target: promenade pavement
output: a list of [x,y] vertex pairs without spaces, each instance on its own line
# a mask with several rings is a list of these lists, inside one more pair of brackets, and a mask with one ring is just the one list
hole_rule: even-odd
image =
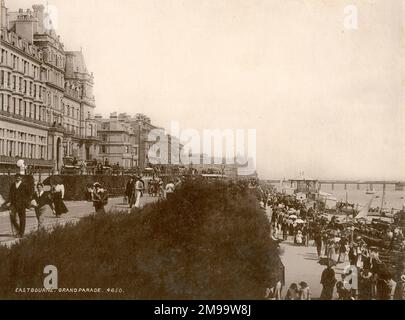
[[[311,240],[308,246],[299,246],[294,244],[293,237],[289,236],[287,240],[280,243],[280,247],[282,253],[280,257],[285,267],[285,281],[286,285],[283,291],[283,299],[287,290],[291,283],[295,283],[299,284],[299,282],[304,281],[309,285],[312,297],[315,299],[319,299],[322,290],[322,286],[320,283],[322,272],[326,267],[319,264],[316,248]],[[341,279],[341,275],[344,269],[344,267],[350,265],[346,257],[346,262],[338,265],[334,267],[336,278],[339,282]],[[336,288],[335,286],[334,299],[336,299]]]
[[[316,248],[313,241],[309,241],[309,246],[299,246],[295,244],[292,236],[288,236],[288,239],[280,243],[281,255],[280,257],[285,268],[285,287],[283,288],[282,297],[284,298],[290,284],[295,283],[299,284],[302,281],[306,282],[310,288],[311,294],[314,299],[319,299],[321,294],[322,288],[320,281],[322,272],[326,267],[319,264]],[[336,277],[337,281],[341,280],[341,275],[345,267],[349,265],[348,259],[346,256],[346,261],[334,267]],[[268,206],[265,211],[265,212],[270,222],[273,214]],[[334,298],[336,298],[336,288],[335,286]]]
[[[94,214],[94,209],[91,202],[83,201],[66,201],[65,203],[69,211],[68,213],[59,218],[58,218],[51,214],[45,216],[44,225],[49,231],[56,226],[79,221],[82,218]],[[20,241],[13,236],[9,216],[9,211],[0,212],[0,245],[6,245],[8,246],[18,241]],[[37,230],[37,220],[34,210],[27,210],[26,221],[26,235]],[[105,210],[107,211],[113,208],[120,210],[128,210],[128,205],[123,205],[123,197],[117,198],[110,198]],[[157,198],[149,197],[147,195],[141,198],[141,204],[144,205],[157,200]]]

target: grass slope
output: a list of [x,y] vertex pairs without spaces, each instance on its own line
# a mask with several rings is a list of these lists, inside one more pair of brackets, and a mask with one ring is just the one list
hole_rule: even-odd
[[[263,212],[258,208],[256,199],[245,186],[223,182],[201,183],[197,181],[185,183],[170,201],[163,201],[146,206],[143,210],[129,214],[111,214],[85,218],[77,224],[57,228],[51,233],[35,233],[11,248],[0,248],[0,299],[233,299],[262,299],[266,285],[277,272],[279,265],[278,251],[272,243],[269,234],[269,224]],[[103,294],[78,293],[74,294],[55,293],[16,293],[15,288],[43,288],[44,268],[47,264],[58,267],[58,288],[102,288]],[[106,292],[107,288],[122,288],[123,292],[113,294]]]

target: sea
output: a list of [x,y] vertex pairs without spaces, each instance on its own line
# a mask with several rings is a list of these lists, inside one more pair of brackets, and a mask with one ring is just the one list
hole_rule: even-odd
[[[373,185],[374,194],[365,194],[370,185],[360,184],[357,190],[357,184],[348,184],[346,191],[343,184],[335,184],[333,190],[331,184],[322,184],[320,191],[328,193],[337,198],[337,201],[346,202],[346,194],[348,203],[358,205],[360,208],[368,204],[372,197],[372,200],[371,208],[382,208],[390,210],[393,209],[396,211],[401,210],[405,204],[405,191],[395,191],[395,185],[386,185],[384,200],[383,197],[383,185]],[[279,184],[274,184],[275,186],[279,186]],[[286,183],[287,187],[290,184]]]
[[347,199],[348,203],[354,204],[358,204],[360,207],[366,205],[372,197],[373,199],[371,206],[373,208],[380,207],[387,209],[401,210],[405,203],[405,191],[395,191],[395,185],[386,185],[384,200],[383,197],[383,185],[374,185],[373,189],[375,193],[372,195],[366,193],[368,185],[360,185],[359,190],[357,190],[357,185],[347,184],[347,190],[344,189],[344,185],[335,184],[333,191],[330,184],[326,184],[321,186],[321,191],[329,193],[336,197],[338,201],[346,202],[346,192],[347,194]]

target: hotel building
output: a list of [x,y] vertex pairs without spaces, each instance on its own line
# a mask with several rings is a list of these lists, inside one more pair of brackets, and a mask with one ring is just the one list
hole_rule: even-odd
[[50,23],[45,23],[49,18],[43,5],[34,5],[31,9],[9,12],[3,0],[1,0],[0,79],[0,168],[15,167],[16,161],[22,158],[27,164],[42,168],[60,170],[64,158],[69,157],[85,160],[90,160],[98,157],[97,127],[94,117],[95,101],[93,93],[93,75],[87,71],[82,51],[65,51],[63,43],[53,29],[45,27]]

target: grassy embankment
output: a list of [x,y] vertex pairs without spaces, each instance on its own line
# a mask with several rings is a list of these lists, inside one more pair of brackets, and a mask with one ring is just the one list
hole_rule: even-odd
[[[85,218],[76,224],[57,228],[51,233],[42,232],[31,235],[11,248],[0,247],[0,299],[190,299],[262,299],[267,281],[278,272],[278,253],[269,236],[269,224],[263,212],[258,208],[256,198],[245,188],[235,184],[190,182],[184,184],[172,200],[150,204],[140,211],[129,214],[120,213]],[[76,294],[48,293],[38,294],[16,293],[15,288],[43,288],[44,268],[47,264],[58,267],[58,288],[100,288],[105,291],[100,294]],[[123,294],[106,292],[107,288],[122,288]]]

